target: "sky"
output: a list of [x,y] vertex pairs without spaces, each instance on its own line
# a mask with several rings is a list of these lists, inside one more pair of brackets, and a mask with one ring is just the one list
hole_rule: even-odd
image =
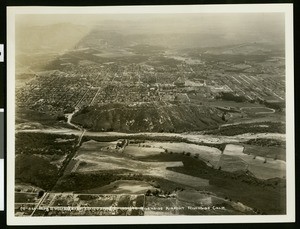
[[180,32],[204,32],[218,29],[225,30],[250,30],[254,32],[271,32],[284,33],[284,14],[280,13],[241,13],[237,14],[227,13],[201,13],[197,14],[136,14],[132,15],[124,14],[87,15],[80,15],[68,14],[70,15],[53,14],[17,15],[17,24],[24,26],[41,26],[62,23],[69,23],[88,26],[100,25],[104,28],[119,28],[124,30],[128,29],[128,32],[142,31],[144,32],[159,33],[163,32],[167,33]]
[[[73,14],[22,14],[16,16],[16,28],[25,29],[29,27],[45,27],[62,23],[67,24],[80,25],[91,29],[115,31],[121,34],[154,34],[163,34],[168,35],[175,34],[188,37],[191,34],[197,34],[193,41],[199,36],[202,46],[208,46],[220,44],[228,45],[229,44],[237,44],[245,42],[267,42],[275,44],[283,44],[284,40],[285,30],[284,13],[182,13],[178,14],[83,14],[79,15]],[[209,43],[210,38],[213,40]]]

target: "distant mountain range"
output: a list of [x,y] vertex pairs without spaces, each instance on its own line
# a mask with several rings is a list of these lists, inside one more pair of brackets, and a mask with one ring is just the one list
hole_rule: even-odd
[[[222,33],[217,31],[214,31],[210,33],[191,33],[187,34],[183,33],[155,33],[151,34],[147,33],[146,34],[136,33],[124,34],[116,31],[100,30],[96,30],[98,29],[92,31],[78,43],[78,47],[91,47],[96,48],[96,47],[105,49],[113,47],[118,47],[122,48],[137,45],[142,45],[160,46],[164,48],[175,49],[199,48],[212,47],[217,47],[238,45],[242,44],[249,43],[253,46],[259,43],[270,45],[278,47],[284,47],[284,40],[279,37],[275,37],[271,40],[266,40],[263,36],[257,40],[252,37],[248,37],[247,38],[245,34],[241,34],[237,37],[224,37]],[[248,52],[245,45],[243,44],[244,50]]]
[[113,27],[110,29],[106,26],[99,25],[90,30],[90,25],[77,25],[70,23],[55,24],[40,26],[20,26],[16,28],[16,48],[17,52],[47,53],[61,53],[72,48],[77,47],[88,48],[86,47],[107,49],[113,47],[117,47],[122,48],[137,45],[144,45],[159,46],[171,49],[202,48],[207,47],[215,47],[226,46],[249,43],[264,43],[284,47],[284,35],[278,34],[274,31],[263,33],[255,31],[248,31],[244,29],[234,32],[229,29],[209,30],[202,31],[198,30],[186,32],[174,31],[153,31],[139,30],[127,31]]

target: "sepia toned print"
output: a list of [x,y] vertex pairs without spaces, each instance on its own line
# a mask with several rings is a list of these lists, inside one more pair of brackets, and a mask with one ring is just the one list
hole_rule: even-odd
[[16,14],[15,19],[15,80],[14,187],[14,217],[27,217],[110,216],[233,216],[286,215],[288,211],[287,200],[287,181],[286,96],[286,41],[285,13],[280,12],[266,13],[159,13],[143,14],[138,12],[134,14]]

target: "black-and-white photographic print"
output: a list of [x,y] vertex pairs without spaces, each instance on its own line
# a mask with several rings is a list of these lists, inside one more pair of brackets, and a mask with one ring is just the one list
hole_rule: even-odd
[[134,219],[136,223],[178,222],[199,223],[222,222],[285,222],[294,220],[294,159],[292,6],[288,4],[275,5],[158,6],[104,7],[8,7],[8,102],[7,106],[8,130],[8,222],[12,224],[33,224],[130,223]]

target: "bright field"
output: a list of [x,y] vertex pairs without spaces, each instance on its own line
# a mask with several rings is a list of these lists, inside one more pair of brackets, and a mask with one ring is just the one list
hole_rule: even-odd
[[180,153],[190,153],[192,157],[193,156],[198,155],[200,160],[201,159],[205,162],[211,165],[216,166],[221,156],[221,152],[219,149],[211,147],[193,144],[184,143],[182,142],[178,143],[174,142],[175,143],[165,142],[147,142],[143,145],[146,145],[151,147],[150,149],[158,150],[163,151],[167,150],[167,152]]
[[102,193],[121,194],[143,194],[147,192],[147,190],[155,191],[155,188],[147,182],[142,181],[130,180],[119,180],[111,183],[102,187],[100,187],[88,190],[86,193]]
[[250,155],[243,153],[244,147],[240,145],[227,144],[223,154],[217,166],[218,169],[221,165],[221,169],[227,171],[231,172],[239,170],[245,171],[247,169],[252,173],[258,178],[263,179],[268,179],[277,177],[281,178],[285,177],[286,165],[285,161],[279,160],[275,160],[272,158],[262,157],[260,156]]
[[89,172],[105,170],[111,170],[124,169],[133,171],[140,174],[154,176],[163,178],[174,182],[179,183],[193,187],[209,186],[208,180],[179,173],[165,169],[168,167],[172,167],[183,166],[183,163],[180,161],[164,162],[144,162],[132,159],[120,151],[106,150],[96,149],[97,142],[93,141],[89,141],[82,144],[82,146],[77,153],[73,160],[78,163],[74,163],[74,167],[70,170],[73,172]]
[[135,158],[139,158],[148,157],[148,156],[160,154],[162,152],[164,152],[164,150],[159,148],[152,148],[142,147],[137,145],[133,145],[129,144],[131,145],[126,146],[124,152],[126,154],[134,156]]

